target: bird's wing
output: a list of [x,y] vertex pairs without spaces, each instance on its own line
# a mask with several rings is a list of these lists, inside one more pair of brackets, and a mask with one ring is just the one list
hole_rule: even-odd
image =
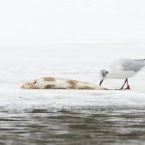
[[145,64],[144,60],[140,60],[126,59],[121,59],[118,61],[118,65],[121,65],[123,70],[128,71],[132,71],[137,72],[142,69],[143,66],[144,68]]

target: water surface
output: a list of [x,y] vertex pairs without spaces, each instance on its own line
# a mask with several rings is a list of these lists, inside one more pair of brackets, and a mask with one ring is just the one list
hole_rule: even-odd
[[62,145],[60,144],[69,145],[86,145],[107,144],[105,145],[112,144],[120,145],[123,144],[144,144],[145,140],[145,116],[144,118],[145,110],[116,110],[112,109],[106,110],[102,109],[78,109],[78,110],[71,108],[71,110],[67,110],[63,109],[59,110],[54,109],[48,110],[34,110],[31,112],[20,113],[16,113],[0,112],[0,144],[8,145],[11,144],[18,145],[22,144],[26,145],[28,144],[35,145],[39,144],[44,145],[42,144]]

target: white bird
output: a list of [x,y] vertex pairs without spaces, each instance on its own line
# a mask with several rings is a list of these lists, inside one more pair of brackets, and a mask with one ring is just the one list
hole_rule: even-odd
[[113,61],[109,67],[108,69],[104,69],[100,71],[100,84],[98,85],[101,85],[103,81],[104,80],[108,78],[121,79],[125,79],[125,81],[123,85],[120,89],[123,89],[124,86],[127,82],[127,88],[124,89],[130,89],[129,83],[128,82],[128,78],[130,78],[134,76],[144,67],[145,67],[145,59],[133,59],[121,58],[123,59],[118,59]]

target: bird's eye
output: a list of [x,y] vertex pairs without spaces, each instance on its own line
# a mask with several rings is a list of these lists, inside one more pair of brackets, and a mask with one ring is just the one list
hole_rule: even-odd
[[102,76],[105,77],[106,75],[107,73],[108,75],[108,71],[106,71],[102,73]]

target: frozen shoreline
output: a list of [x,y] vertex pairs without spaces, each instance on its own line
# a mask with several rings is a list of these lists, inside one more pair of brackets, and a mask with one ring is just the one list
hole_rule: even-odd
[[63,109],[70,110],[71,108],[76,109],[90,109],[88,108],[97,109],[110,109],[108,108],[117,109],[144,109],[145,107],[145,94],[134,92],[136,91],[107,91],[83,90],[19,90],[11,89],[7,92],[6,93],[7,89],[4,89],[0,91],[0,111],[17,112],[28,112],[35,109],[44,109],[48,110],[55,109]]
[[[104,45],[90,45],[90,49],[88,45],[65,45],[60,47],[56,45],[52,47],[28,48],[30,47],[10,47],[1,49],[0,58],[0,101],[0,111],[22,111],[34,109],[43,109],[54,108],[58,109],[76,107],[83,107],[87,108],[92,107],[97,109],[100,108],[112,108],[116,109],[127,108],[132,108],[145,109],[145,85],[144,70],[138,74],[134,78],[128,79],[131,86],[131,90],[118,91],[114,91],[76,90],[21,90],[20,87],[24,83],[34,79],[50,76],[54,77],[63,78],[73,79],[98,85],[99,81],[98,71],[112,59],[124,57],[133,58],[143,58],[144,45],[130,45],[126,44],[122,45],[118,44],[107,45],[103,44]],[[103,83],[103,87],[112,89],[119,88],[122,84],[124,80],[105,80]],[[130,56],[130,49],[132,50],[132,54]],[[141,49],[138,52],[138,46]]]

